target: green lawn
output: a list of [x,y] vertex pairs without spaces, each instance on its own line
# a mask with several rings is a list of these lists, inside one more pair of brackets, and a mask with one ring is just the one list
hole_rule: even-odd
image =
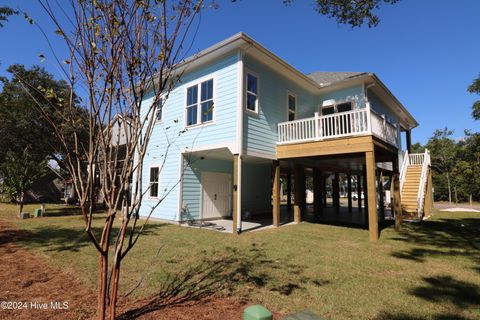
[[[240,236],[163,224],[151,224],[145,235],[124,262],[121,286],[121,292],[126,293],[144,276],[144,280],[133,295],[143,297],[155,294],[172,299],[188,299],[211,294],[233,294],[282,313],[309,309],[328,319],[480,319],[480,213],[439,213],[429,220],[418,224],[405,224],[402,233],[396,233],[391,226],[383,229],[379,243],[369,243],[367,230],[305,223],[264,231],[247,233]],[[97,264],[95,250],[83,233],[83,222],[78,215],[62,216],[62,207],[46,206],[53,217],[23,220],[15,218],[16,208],[10,205],[0,204],[0,219],[11,221],[31,233],[21,244],[48,257],[50,262],[72,273],[90,287],[95,288]],[[95,220],[95,227],[101,226],[102,219],[100,214]],[[25,210],[33,211],[30,205]]]

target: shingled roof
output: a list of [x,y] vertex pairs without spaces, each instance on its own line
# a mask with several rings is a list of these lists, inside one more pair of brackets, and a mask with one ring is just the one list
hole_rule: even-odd
[[319,71],[317,72],[313,72],[309,74],[307,74],[307,76],[319,84],[319,85],[324,86],[328,85],[348,79],[358,77],[358,76],[368,74],[367,72],[323,72]]

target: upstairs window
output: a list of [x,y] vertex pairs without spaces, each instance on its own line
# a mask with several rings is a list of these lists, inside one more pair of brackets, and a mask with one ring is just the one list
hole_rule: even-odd
[[187,88],[187,126],[189,126],[197,124],[198,119],[197,115],[198,107],[198,86],[196,85],[191,87]]
[[161,122],[163,119],[163,106],[164,108],[163,98],[159,98],[159,101],[158,99],[157,104],[155,112],[156,113],[155,116],[157,118],[155,118],[157,122]]
[[186,125],[191,126],[204,123],[209,122],[213,120],[213,107],[214,109],[213,90],[214,83],[213,79],[209,79],[198,84],[187,88],[186,115]]
[[246,106],[247,110],[257,113],[258,113],[258,77],[254,75],[251,73],[247,73],[246,82]]
[[296,112],[297,98],[295,94],[288,92],[287,95],[287,107],[288,117],[288,121],[292,121],[295,120],[296,116]]
[[150,168],[149,187],[150,188],[149,193],[150,197],[154,198],[158,198],[159,184],[159,167],[152,167]]
[[201,121],[202,123],[210,121],[214,120],[213,119],[213,104],[214,106],[213,99],[213,79],[209,80],[201,83],[201,110],[202,112],[201,117]]
[[327,100],[323,102],[321,109],[321,114],[324,115],[329,115],[334,113],[338,113],[352,111],[353,109],[353,105],[354,101],[350,100],[334,101],[336,100]]

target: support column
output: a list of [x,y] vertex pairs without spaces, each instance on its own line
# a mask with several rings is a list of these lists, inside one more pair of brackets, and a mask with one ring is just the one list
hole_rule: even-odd
[[292,200],[291,198],[292,190],[291,178],[292,176],[289,168],[289,171],[287,175],[287,210],[290,214],[292,207]]
[[378,231],[377,199],[376,186],[375,187],[376,176],[375,172],[376,170],[375,155],[373,151],[369,151],[365,153],[366,166],[367,188],[367,194],[368,194],[366,203],[368,203],[368,222],[370,238],[371,241],[377,241],[379,236]]
[[327,208],[327,201],[326,184],[327,176],[323,175],[321,180],[322,182],[322,186],[323,194],[322,192],[323,202],[323,207],[326,208]]
[[334,181],[332,181],[333,197],[333,204],[335,208],[336,213],[338,214],[340,210],[340,198],[339,194],[340,190],[339,185],[339,173],[337,172],[336,171],[334,177]]
[[381,220],[382,221],[386,220],[385,219],[384,197],[383,178],[383,170],[379,170],[378,190],[379,196],[379,207],[381,215],[380,214]]
[[361,199],[362,188],[361,175],[357,175],[357,189],[358,207],[358,212],[361,213],[362,211],[362,197]]
[[406,133],[406,146],[408,153],[411,153],[411,130],[407,130]]
[[352,213],[352,187],[351,174],[348,174],[347,177],[347,188],[348,206],[348,212],[351,213]]
[[400,232],[403,217],[402,216],[401,194],[400,190],[399,169],[398,161],[398,157],[394,157],[392,163],[393,172],[392,176],[393,198],[393,205],[392,207],[394,211],[395,217],[395,230]]
[[369,205],[368,198],[369,192],[368,194],[367,179],[367,172],[366,165],[363,165],[362,187],[362,189],[364,196],[364,211],[363,211],[365,215],[364,216],[364,224],[367,228],[368,226],[368,209]]
[[294,170],[295,193],[294,206],[294,223],[300,223],[302,219],[302,216],[304,212],[305,204],[305,174],[303,166],[295,163]]
[[274,160],[272,165],[273,167],[273,173],[272,196],[272,200],[273,204],[272,209],[272,223],[274,227],[278,227],[280,224],[280,165],[278,160]]
[[239,212],[241,205],[240,206],[241,200],[240,201],[239,182],[240,184],[239,177],[239,172],[240,158],[238,154],[234,154],[233,169],[233,199],[232,222],[232,231],[234,234],[237,229],[238,223]]
[[322,174],[319,168],[313,168],[313,175],[314,207],[314,216],[317,221],[318,215],[322,215],[323,211],[323,205],[322,184]]

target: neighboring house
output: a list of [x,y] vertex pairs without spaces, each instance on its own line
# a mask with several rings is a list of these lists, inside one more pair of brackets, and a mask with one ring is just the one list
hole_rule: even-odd
[[[166,100],[153,132],[144,166],[143,188],[149,192],[144,198],[140,215],[145,216],[153,210],[152,216],[159,219],[179,222],[191,219],[202,220],[224,218],[232,218],[233,230],[241,231],[243,217],[246,211],[253,217],[269,217],[275,227],[289,219],[298,222],[308,217],[319,221],[323,217],[334,219],[347,209],[351,222],[368,223],[372,239],[378,238],[378,221],[383,215],[383,206],[377,204],[376,185],[381,175],[390,177],[394,171],[398,173],[403,160],[401,133],[406,132],[408,149],[410,145],[410,131],[419,124],[375,74],[366,72],[316,72],[305,75],[243,33],[239,33],[191,57],[177,66],[178,71],[183,73],[181,81]],[[347,208],[342,209],[339,203],[338,175],[344,175],[350,182],[352,176],[364,182],[357,192],[365,192],[367,200],[353,209],[351,199]],[[280,176],[287,181],[287,190],[296,189],[294,200],[289,194],[287,207],[280,208]],[[305,202],[305,175],[312,175],[314,183],[314,204],[312,209]],[[326,206],[325,176],[335,176],[331,187],[334,209]],[[155,208],[156,203],[168,192],[168,196]],[[153,102],[150,98],[144,100],[145,105]],[[350,186],[349,199],[353,195]],[[320,62],[324,67],[329,62]],[[178,131],[186,131],[178,136]]]
[[31,188],[26,191],[24,197],[24,202],[36,202],[55,203],[60,202],[63,196],[65,185],[64,179],[59,172],[55,169],[47,165],[46,173],[40,178],[35,181]]
[[[111,157],[117,162],[117,166],[116,170],[121,171],[126,157],[126,153],[127,143],[130,143],[131,130],[131,126],[130,124],[131,118],[127,116],[116,114],[110,123],[110,127],[105,128],[102,133],[106,134],[110,130],[111,137],[110,140],[110,144],[112,149]],[[102,164],[104,162],[100,161],[92,166],[95,173],[94,178],[94,188],[95,204],[104,202],[101,190],[102,186],[101,187],[100,174],[98,168],[98,163]],[[70,177],[65,182],[64,199],[66,203],[77,203],[77,197],[75,193],[73,181]],[[127,195],[126,200],[131,198]],[[100,154],[100,160],[102,157]]]

